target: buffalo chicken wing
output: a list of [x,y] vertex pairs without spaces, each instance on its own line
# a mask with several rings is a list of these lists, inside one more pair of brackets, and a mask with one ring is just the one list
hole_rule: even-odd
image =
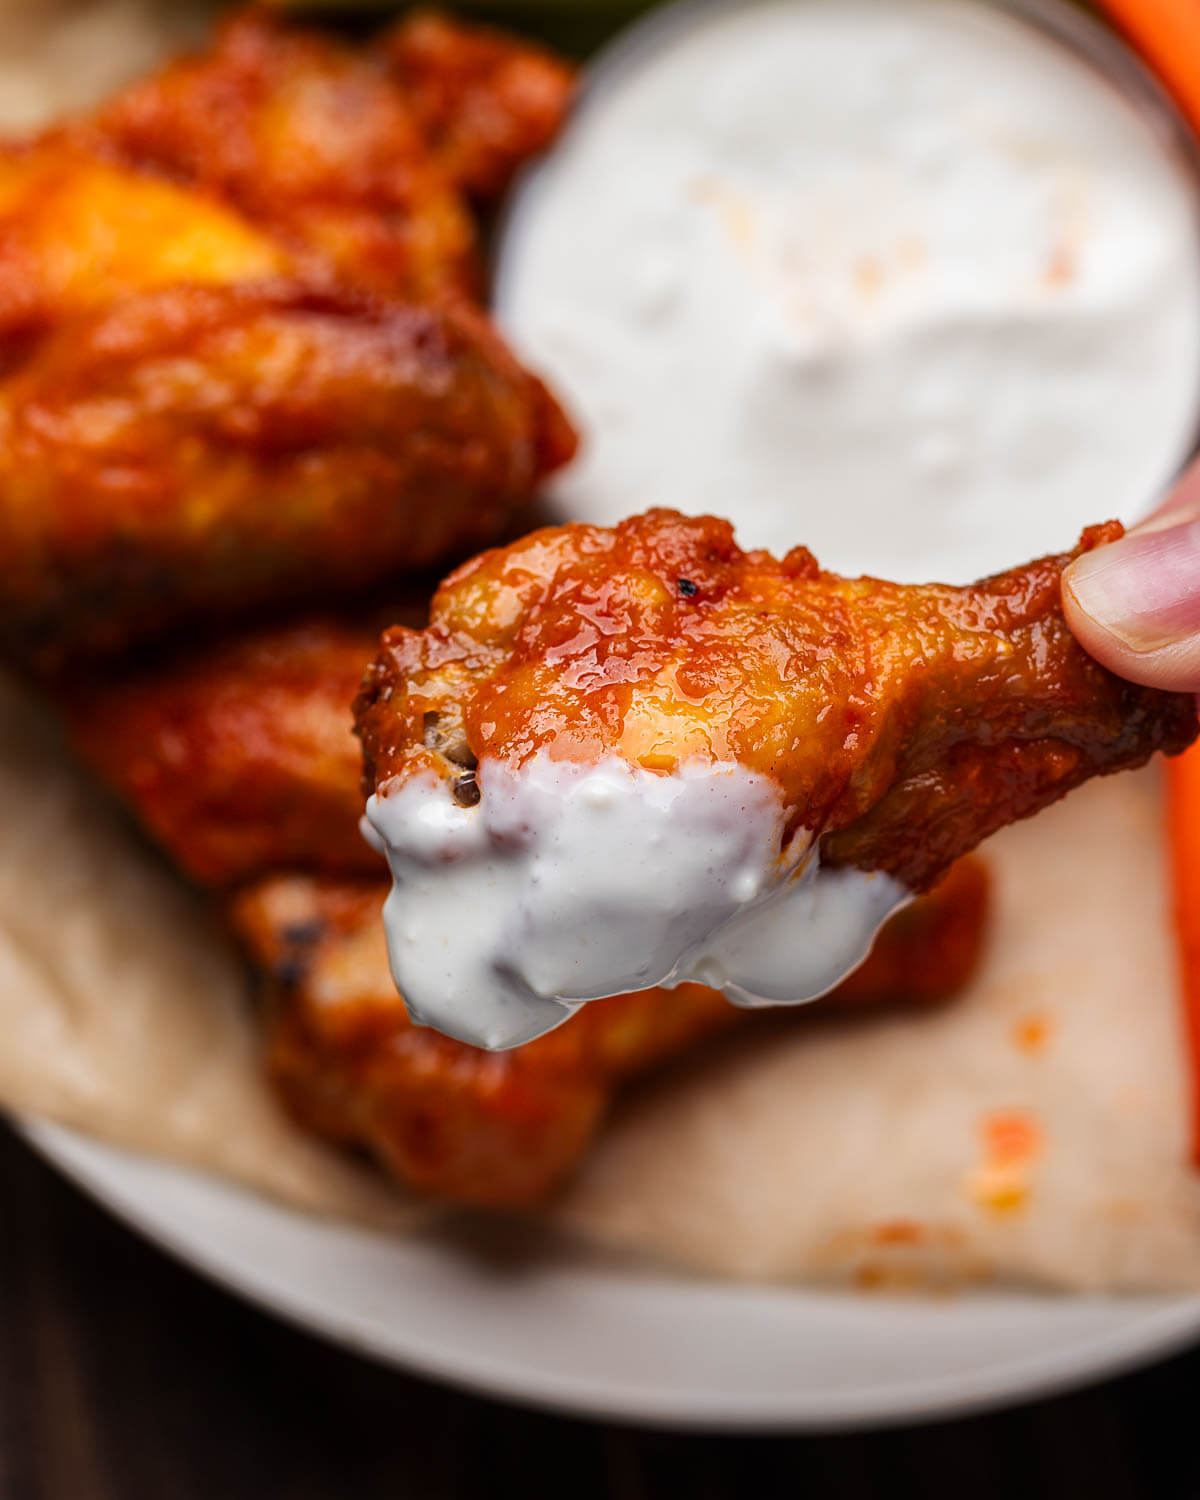
[[[1045,559],[969,587],[907,586],[824,574],[804,548],[782,559],[738,548],[728,523],[658,510],[606,529],[577,525],[545,530],[465,564],[438,592],[427,630],[389,630],[356,707],[366,760],[367,821],[390,863],[397,892],[386,913],[391,969],[415,1016],[449,1034],[490,1049],[521,1045],[604,995],[693,980],[715,985],[740,1004],[797,1002],[825,994],[862,960],[881,921],[999,827],[1034,813],[1089,778],[1184,749],[1197,735],[1194,700],[1124,683],[1088,657],[1066,627],[1059,596],[1066,556]],[[1081,550],[1119,535],[1116,525],[1086,533]]]
[[[209,51],[183,59],[86,117],[0,150],[0,553],[0,647],[11,659],[51,673],[77,656],[107,654],[175,627],[347,589],[462,554],[502,533],[545,475],[571,457],[575,436],[547,390],[518,364],[468,296],[476,286],[474,224],[463,188],[485,195],[471,158],[488,159],[497,182],[554,132],[565,108],[570,77],[536,52],[440,21],[420,23],[437,45],[409,45],[407,28],[356,50],[251,11],[228,22]],[[479,126],[451,147],[436,99],[439,67],[448,97],[473,100]],[[527,69],[560,85],[519,85]],[[449,157],[463,157],[469,184],[459,184]]]
[[315,618],[290,626],[272,627],[78,689],[65,706],[77,750],[190,878],[222,888],[285,869],[378,879],[382,864],[359,833],[361,754],[353,734],[350,706],[376,633],[368,626]]
[[570,451],[571,433],[542,385],[520,368],[482,316],[470,308],[368,303],[352,294],[261,282],[252,286],[170,288],[65,324],[0,385],[0,548],[8,562],[0,579],[0,640],[20,659],[52,663],[78,649],[108,653],[188,619],[228,619],[247,607],[369,585],[401,561],[408,570],[427,567],[470,537],[480,539],[513,516],[541,477]]
[[727,522],[655,510],[608,529],[579,525],[547,529],[466,563],[438,591],[427,630],[389,630],[356,707],[369,792],[386,791],[421,773],[434,773],[451,791],[468,763],[524,763],[543,750],[564,761],[593,762],[610,755],[652,772],[670,773],[689,761],[735,763],[777,784],[791,831],[809,830],[818,838],[822,863],[887,872],[915,891],[929,888],[953,860],[1005,824],[1030,815],[1092,776],[1141,765],[1156,751],[1179,753],[1197,736],[1194,699],[1118,680],[1086,655],[1066,626],[1060,603],[1060,575],[1070,559],[1121,534],[1116,522],[1087,532],[1075,553],[1041,560],[968,587],[903,585],[824,573],[806,548],[778,560],[765,552],[742,552]]

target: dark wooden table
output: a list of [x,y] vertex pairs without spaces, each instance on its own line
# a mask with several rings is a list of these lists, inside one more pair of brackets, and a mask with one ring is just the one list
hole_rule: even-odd
[[1022,1497],[1200,1497],[1200,1351],[1082,1393],[989,1416],[904,1430],[822,1437],[756,1438],[643,1432],[529,1412],[441,1388],[371,1365],[279,1324],[190,1274],[107,1217],[0,1126],[0,1500],[390,1500],[493,1497],[511,1482],[526,1496],[594,1500],[844,1497],[963,1497],[967,1500]]

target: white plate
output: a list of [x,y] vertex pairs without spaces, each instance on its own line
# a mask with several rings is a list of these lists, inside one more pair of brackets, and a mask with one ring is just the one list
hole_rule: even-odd
[[575,1413],[647,1424],[748,1430],[827,1429],[930,1419],[1028,1398],[1100,1378],[1163,1354],[1200,1335],[1200,1297],[1092,1298],[983,1293],[933,1300],[830,1293],[690,1279],[576,1258],[564,1251],[486,1257],[444,1237],[405,1241],[299,1215],[213,1179],[110,1148],[53,1125],[28,1123],[25,1134],[42,1153],[113,1212],[204,1274],[281,1316],[363,1354],[478,1391]]

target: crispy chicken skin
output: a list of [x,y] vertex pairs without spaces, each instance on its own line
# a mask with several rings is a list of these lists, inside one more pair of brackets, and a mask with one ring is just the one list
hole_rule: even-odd
[[253,10],[231,17],[207,50],[178,59],[88,116],[0,150],[0,340],[9,356],[14,338],[51,329],[66,316],[135,292],[184,283],[224,283],[290,274],[419,301],[479,290],[476,224],[462,193],[494,202],[522,161],[549,144],[564,118],[571,86],[570,69],[534,47],[430,13],[414,15],[370,46],[356,51]]
[[565,117],[573,86],[573,69],[533,44],[423,10],[412,15],[357,49],[253,7],[227,19],[208,48],[179,58],[153,77],[130,87],[91,116],[48,133],[47,144],[73,142],[85,151],[167,177],[227,201],[250,221],[266,226],[301,259],[312,254],[361,286],[422,298],[449,291],[478,292],[480,276],[476,226],[464,196],[485,207],[496,202],[521,164],[550,143]]
[[401,85],[423,135],[450,178],[477,202],[490,205],[505,192],[517,167],[551,143],[566,113],[574,83],[573,69],[561,59],[526,42],[480,27],[465,27],[434,11],[414,11],[381,38],[380,46],[395,80]]
[[354,49],[251,8],[229,19],[206,50],[180,58],[146,81],[133,85],[89,118],[51,132],[48,147],[64,139],[90,152],[188,185],[229,203],[250,221],[263,226],[301,258],[308,252],[360,286],[420,298],[451,289],[475,291],[479,280],[475,227],[465,201],[425,138],[410,100],[377,48]]
[[218,199],[63,146],[51,149],[0,148],[0,375],[19,367],[40,339],[71,326],[71,320],[140,294],[178,285],[221,286],[286,276],[295,269],[289,250]]
[[[694,984],[613,997],[587,1004],[568,1024],[516,1050],[486,1052],[412,1024],[390,978],[380,913],[388,885],[283,875],[248,886],[230,901],[231,923],[253,959],[268,975],[267,1052],[269,1072],[288,1110],[307,1128],[338,1142],[365,1147],[410,1188],[455,1200],[494,1207],[522,1207],[543,1199],[576,1167],[623,1081],[753,1016],[730,1006],[718,992]],[[934,1003],[965,983],[978,957],[986,892],[985,868],[972,859],[958,866],[939,888],[887,924],[868,963],[820,1006],[860,1007],[894,1001]]]
[[953,861],[1000,827],[1039,810],[1091,776],[1140,765],[1156,750],[1177,753],[1197,736],[1194,700],[1124,683],[1090,659],[1069,633],[1060,608],[1060,578],[1069,558],[1121,535],[1117,523],[1087,531],[1076,553],[1044,559],[968,587],[910,586],[824,574],[806,548],[780,559],[738,548],[728,522],[654,510],[608,529],[578,525],[547,529],[469,562],[450,577],[435,598],[429,628],[389,630],[356,706],[370,792],[427,769],[454,785],[472,762],[490,757],[519,764],[545,746],[557,757],[592,762],[613,754],[648,770],[668,772],[689,758],[732,762],[776,780],[792,830],[813,830],[825,863],[886,871],[916,890],[927,889]]
[[370,584],[396,567],[419,568],[506,522],[522,506],[539,477],[571,451],[570,431],[542,385],[520,368],[482,316],[471,309],[370,303],[352,295],[281,284],[176,288],[124,302],[65,325],[0,386],[0,550],[8,562],[0,579],[0,642],[17,658],[52,662],[75,651],[108,652],[192,618],[225,619],[254,604],[309,597]]
[[64,706],[78,754],[117,792],[185,874],[206,885],[229,886],[281,868],[380,878],[381,860],[359,834],[361,755],[352,731],[351,703],[375,634],[369,627],[313,618],[290,626],[268,628],[125,676],[81,686]]
[[[474,219],[443,154],[483,154],[499,177],[554,131],[567,97],[534,108],[508,77],[526,52],[443,21],[423,22],[441,42],[406,66],[405,30],[357,51],[252,11],[231,19],[208,51],[179,61],[87,117],[0,151],[0,554],[0,652],[44,673],[195,621],[346,590],[463,554],[501,535],[544,477],[574,453],[574,433],[545,387],[519,365],[467,294],[475,285]],[[448,68],[447,98],[477,99],[479,127],[451,150],[433,102],[439,65]],[[536,50],[528,61],[535,74],[548,65]]]

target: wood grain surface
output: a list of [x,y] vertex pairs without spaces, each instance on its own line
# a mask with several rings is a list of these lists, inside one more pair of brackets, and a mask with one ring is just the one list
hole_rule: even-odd
[[913,1497],[1090,1497],[1200,1496],[1200,1445],[1194,1439],[1200,1351],[1089,1391],[989,1416],[911,1429],[820,1437],[743,1437],[645,1432],[530,1412],[450,1391],[362,1361],[289,1329],[210,1286],[141,1241],[76,1192],[0,1125],[0,1500],[455,1500],[509,1494],[572,1500],[688,1500]]

